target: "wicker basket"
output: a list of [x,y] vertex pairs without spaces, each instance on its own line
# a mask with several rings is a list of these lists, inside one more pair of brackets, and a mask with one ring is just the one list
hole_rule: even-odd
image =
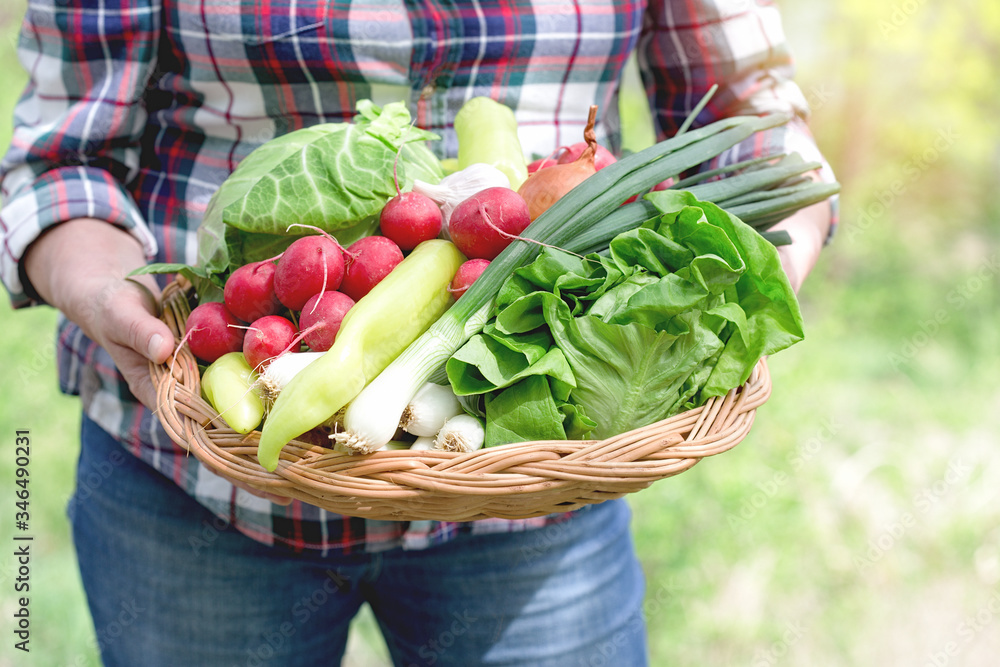
[[[343,455],[316,442],[294,440],[283,448],[276,472],[266,472],[255,459],[260,432],[242,435],[232,430],[201,396],[197,362],[185,346],[166,365],[150,365],[158,395],[159,417],[169,436],[210,469],[262,491],[289,496],[339,514],[385,520],[411,520],[430,519],[464,521],[490,517],[523,518],[576,509],[644,489],[653,482],[686,471],[703,458],[724,452],[740,442],[752,426],[756,409],[767,400],[772,386],[766,363],[762,358],[745,384],[699,407],[659,422],[600,441],[542,441],[518,443],[481,450],[469,454],[432,451],[390,450],[363,456]],[[163,293],[163,318],[180,341],[190,309],[185,281],[173,281]]]

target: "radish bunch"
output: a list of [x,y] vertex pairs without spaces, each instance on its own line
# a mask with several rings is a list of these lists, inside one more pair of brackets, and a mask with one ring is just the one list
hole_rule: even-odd
[[193,309],[186,323],[187,342],[192,352],[200,361],[210,364],[228,352],[242,352],[251,368],[261,372],[274,358],[284,353],[300,351],[304,345],[314,352],[326,351],[332,346],[344,318],[356,301],[365,295],[403,259],[403,253],[397,245],[386,237],[366,237],[345,249],[329,236],[318,235],[298,238],[277,258],[249,264],[235,269],[226,280],[223,303],[203,303]]
[[387,202],[380,215],[380,234],[362,238],[345,248],[324,233],[298,238],[277,258],[250,263],[233,270],[225,283],[223,302],[204,303],[193,309],[186,323],[186,340],[193,354],[206,365],[231,352],[241,352],[252,369],[262,373],[274,359],[288,352],[322,352],[331,348],[347,312],[402,261],[419,243],[446,235],[468,259],[455,275],[449,290],[457,300],[488,265],[530,222],[525,201],[516,191],[506,187],[488,187],[462,200],[451,212],[449,228],[444,231],[441,206],[429,197],[416,192],[400,192]]

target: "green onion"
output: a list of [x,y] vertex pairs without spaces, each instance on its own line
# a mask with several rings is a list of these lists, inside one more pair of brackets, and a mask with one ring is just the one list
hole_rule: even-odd
[[760,232],[761,236],[770,242],[774,246],[788,245],[792,243],[791,235],[786,230],[779,230],[777,231],[764,231]]
[[[796,211],[816,203],[824,201],[839,191],[839,185],[826,183],[814,183],[800,192],[775,198],[763,203],[760,202],[734,206],[730,208],[723,206],[728,212],[744,221],[749,225],[757,229],[767,229]],[[747,214],[753,212],[752,218]]]

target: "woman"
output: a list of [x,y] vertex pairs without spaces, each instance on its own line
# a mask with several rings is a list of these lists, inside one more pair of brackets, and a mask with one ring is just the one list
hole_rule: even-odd
[[[396,664],[645,665],[641,572],[632,551],[625,502],[608,502],[570,514],[519,521],[413,524],[338,517],[302,503],[245,490],[211,473],[167,438],[149,407],[156,404],[147,362],[163,363],[174,349],[171,332],[154,315],[160,286],[152,278],[124,281],[127,272],[149,261],[194,263],[195,233],[209,198],[245,155],[273,136],[316,123],[350,120],[358,99],[407,100],[417,124],[442,136],[432,147],[441,158],[457,152],[451,119],[467,98],[485,94],[514,108],[525,153],[538,156],[579,140],[590,104],[600,107],[599,138],[614,150],[620,145],[616,95],[627,58],[636,52],[659,138],[669,137],[713,83],[721,87],[697,123],[729,115],[784,110],[797,116],[790,125],[756,136],[721,157],[726,163],[761,154],[796,151],[819,158],[805,124],[807,107],[795,84],[777,10],[768,3],[678,2],[582,2],[330,3],[317,0],[199,0],[38,0],[28,10],[21,38],[21,57],[32,78],[16,113],[15,137],[3,163],[0,271],[15,306],[47,303],[61,310],[58,363],[62,390],[81,396],[84,412],[78,480],[101,478],[70,502],[74,541],[103,659],[108,665],[340,664],[350,620],[364,601],[371,603]],[[796,288],[809,272],[830,229],[831,205],[823,202],[784,221],[795,242],[782,250],[784,266]]]

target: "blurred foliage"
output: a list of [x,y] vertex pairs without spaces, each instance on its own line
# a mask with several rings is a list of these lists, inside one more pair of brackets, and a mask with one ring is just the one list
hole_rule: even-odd
[[[844,188],[840,201],[840,229],[801,293],[807,338],[771,360],[774,388],[749,437],[738,447],[631,497],[636,543],[648,579],[646,611],[653,665],[835,665],[902,664],[993,665],[1000,650],[1000,457],[996,457],[1000,363],[1000,260],[997,256],[1000,208],[1000,3],[990,0],[803,1],[782,3],[786,32],[797,56],[799,82],[813,110],[812,129]],[[0,386],[0,436],[19,428],[26,416],[37,426],[37,460],[33,464],[40,536],[38,591],[32,602],[40,641],[29,662],[11,656],[9,641],[0,652],[0,663],[41,665],[93,664],[89,627],[62,509],[68,495],[75,452],[75,402],[55,393],[50,339],[55,314],[43,309],[13,315],[4,305],[0,365],[33,373]],[[639,90],[624,90],[622,116],[630,147],[640,148],[651,140]],[[0,118],[9,118],[19,81],[9,65],[0,94]],[[24,1],[0,7],[5,35]],[[376,646],[374,623],[367,616],[358,634]],[[12,63],[12,41],[0,38],[0,62]],[[9,557],[0,556],[0,581],[11,571]],[[9,583],[3,583],[4,617],[8,616]],[[0,475],[9,478],[10,459],[0,460]],[[0,144],[6,145],[10,127],[0,123]]]
[[770,360],[775,388],[749,436],[739,447],[634,496],[636,541],[649,579],[648,608],[654,664],[699,665],[993,664],[1000,647],[996,602],[1000,597],[1000,465],[996,456],[1000,323],[998,232],[1000,161],[1000,99],[994,83],[1000,74],[1000,5],[986,0],[933,3],[922,0],[783,3],[786,31],[797,55],[798,80],[812,108],[812,130],[843,186],[839,230],[801,293],[807,340]]

